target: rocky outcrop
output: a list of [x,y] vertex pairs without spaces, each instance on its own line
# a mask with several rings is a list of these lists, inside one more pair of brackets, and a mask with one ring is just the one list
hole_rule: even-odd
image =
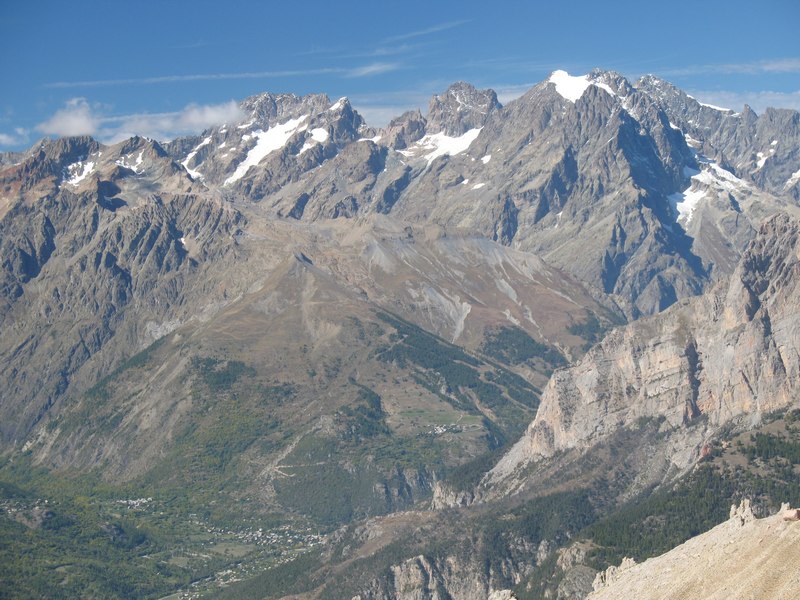
[[[487,572],[476,563],[463,557],[452,556],[442,560],[428,558],[422,554],[390,567],[388,576],[384,579],[375,581],[355,597],[361,600],[485,600],[489,598],[500,600],[509,600],[516,598],[507,587],[519,579],[519,573],[512,573],[509,564],[509,572],[498,574]],[[492,585],[498,583],[501,587],[496,588]]]
[[429,104],[426,132],[430,134],[443,133],[450,137],[459,137],[470,130],[481,128],[490,116],[501,107],[493,90],[478,90],[470,84],[465,82],[458,82],[453,84],[441,95],[434,95]]
[[441,510],[446,508],[461,507],[465,507],[471,505],[475,499],[475,493],[471,490],[457,490],[440,481],[435,481],[432,490],[433,493],[431,503],[432,510]]
[[758,115],[746,104],[741,112],[702,104],[674,86],[652,75],[648,75],[639,80],[635,86],[656,99],[670,116],[671,122],[681,129],[694,142],[701,153],[711,158],[740,178],[754,184],[759,188],[776,195],[787,195],[795,200],[800,199],[800,176],[794,176],[800,169],[800,115],[797,111],[767,108],[762,115]]
[[583,451],[625,429],[635,429],[650,419],[661,424],[661,430],[678,442],[665,449],[667,458],[677,469],[685,469],[697,459],[701,441],[735,418],[752,425],[758,423],[763,414],[797,404],[800,369],[800,222],[786,215],[777,215],[766,222],[743,256],[732,278],[706,295],[683,303],[657,316],[614,330],[575,366],[554,373],[544,393],[537,416],[523,437],[490,473],[489,481],[503,481],[526,464],[569,450]]

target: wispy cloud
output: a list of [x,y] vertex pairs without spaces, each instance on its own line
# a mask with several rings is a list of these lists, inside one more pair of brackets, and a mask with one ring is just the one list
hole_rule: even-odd
[[438,24],[424,29],[388,37],[384,40],[387,42],[395,42],[424,36],[458,27],[471,21],[469,20],[458,20]]
[[28,143],[29,139],[29,132],[23,128],[15,128],[14,133],[12,134],[4,133],[0,132],[0,146],[19,146]]
[[400,68],[399,63],[391,63],[381,62],[351,68],[339,67],[332,67],[308,69],[242,72],[173,75],[133,78],[126,78],[52,82],[44,84],[44,88],[57,89],[147,85],[208,81],[279,78],[290,77],[302,77],[316,75],[340,75],[346,77],[362,77],[384,73]]
[[738,92],[719,90],[714,91],[692,90],[688,92],[699,101],[716,106],[729,108],[739,112],[747,104],[760,115],[767,107],[778,108],[787,108],[800,111],[800,90],[793,92],[753,91]]
[[48,83],[43,86],[47,88],[62,88],[95,87],[130,85],[151,85],[155,84],[205,81],[247,79],[260,79],[329,74],[346,74],[349,70],[342,68],[321,68],[317,69],[244,72],[175,75],[136,78],[108,79],[76,81],[64,81]]
[[432,95],[437,87],[422,83],[419,89],[411,90],[396,90],[387,92],[359,94],[350,98],[352,105],[364,118],[368,125],[375,127],[384,127],[394,118],[410,110],[420,109],[424,112]]
[[390,63],[384,62],[378,62],[359,67],[349,70],[347,76],[351,78],[357,78],[378,75],[397,70],[401,68],[401,64],[394,62]]
[[179,135],[196,134],[214,125],[237,122],[243,119],[246,115],[235,101],[212,105],[189,105],[179,111],[164,113],[147,113],[112,116],[104,115],[100,107],[91,105],[83,98],[75,98],[70,100],[50,118],[35,128],[46,135],[64,136],[81,135],[92,135],[105,142],[114,142],[136,135],[141,135],[160,140],[171,139]]
[[670,69],[663,69],[658,72],[664,76],[680,76],[699,75],[712,73],[721,74],[747,74],[751,75],[766,74],[777,74],[800,73],[800,58],[795,57],[787,58],[738,63],[689,65],[685,67]]
[[505,84],[494,86],[488,86],[492,89],[494,89],[497,95],[499,102],[504,105],[513,100],[523,95],[535,85],[534,83],[525,83],[523,84]]

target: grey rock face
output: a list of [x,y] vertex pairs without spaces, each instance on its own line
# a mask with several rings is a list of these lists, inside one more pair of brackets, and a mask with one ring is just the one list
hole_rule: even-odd
[[301,98],[290,94],[276,95],[265,93],[246,99],[240,105],[246,116],[244,122],[227,124],[208,130],[200,136],[175,140],[168,148],[195,179],[204,182],[207,186],[223,188],[228,195],[243,197],[256,202],[269,195],[336,155],[340,148],[372,130],[366,128],[362,118],[354,111],[346,97],[332,104],[326,95],[310,95]]
[[800,199],[800,176],[794,176],[800,169],[800,113],[792,110],[767,108],[760,117],[749,106],[745,106],[741,113],[703,105],[667,82],[652,76],[647,76],[638,81],[635,87],[656,99],[668,114],[671,121],[689,137],[697,142],[698,150],[714,160],[740,178],[754,184],[759,189],[775,195],[789,196],[796,201]]
[[[738,417],[756,425],[762,414],[796,404],[800,377],[800,302],[800,222],[783,214],[768,219],[744,254],[729,282],[717,286],[711,293],[612,332],[574,367],[556,372],[545,390],[537,416],[523,437],[495,468],[491,477],[498,481],[512,476],[521,466],[564,450],[584,450],[624,428],[635,429],[642,419],[660,419],[676,443],[669,444],[668,457],[679,470],[690,466],[697,457],[700,444],[718,428]],[[685,428],[701,417],[707,420],[706,427]]]
[[489,89],[485,90],[478,90],[470,84],[465,82],[458,82],[453,84],[441,95],[434,95],[429,104],[426,132],[430,134],[441,133],[451,137],[458,137],[470,130],[482,127],[491,114],[501,108],[495,92]]
[[[182,167],[174,163],[157,144],[138,138],[108,148],[86,138],[69,138],[48,144],[4,176],[16,195],[5,197],[9,208],[0,221],[0,250],[4,257],[0,280],[3,295],[0,309],[2,376],[5,390],[0,408],[0,435],[5,443],[21,439],[64,394],[70,384],[96,382],[97,374],[154,339],[145,332],[147,323],[186,319],[192,313],[188,303],[211,301],[217,293],[185,285],[184,273],[206,269],[209,261],[224,259],[242,218],[213,200],[192,195],[192,184]],[[114,337],[115,341],[99,362],[92,359]]]
[[402,150],[424,137],[426,129],[427,121],[422,115],[419,110],[414,111],[409,111],[391,121],[385,129],[381,142],[385,145],[395,150]]
[[[796,210],[799,176],[797,112],[768,110],[761,118],[746,109],[741,115],[704,106],[667,83],[648,75],[633,85],[618,73],[596,70],[581,79],[555,74],[503,108],[493,92],[459,82],[432,98],[427,116],[415,111],[400,116],[381,132],[370,131],[344,98],[331,105],[325,96],[258,95],[241,103],[248,120],[214,129],[196,138],[175,141],[168,149],[198,178],[227,197],[247,202],[261,202],[272,215],[309,221],[358,217],[378,211],[404,220],[466,230],[542,256],[600,290],[620,296],[632,317],[660,311],[680,298],[696,295],[716,278],[730,273],[763,218],[779,210]],[[558,86],[564,76],[583,92],[573,97]]]

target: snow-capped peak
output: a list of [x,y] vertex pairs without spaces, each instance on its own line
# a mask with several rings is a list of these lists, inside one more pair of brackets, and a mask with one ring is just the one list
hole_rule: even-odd
[[548,81],[554,84],[557,92],[563,97],[573,103],[577,101],[590,86],[594,85],[603,89],[608,93],[613,96],[617,95],[611,87],[602,81],[596,81],[590,74],[579,76],[572,76],[567,72],[563,70],[556,70],[549,76]]
[[335,111],[341,109],[344,105],[345,102],[347,102],[347,97],[342,97],[337,100],[334,104],[330,106],[328,110],[331,111]]

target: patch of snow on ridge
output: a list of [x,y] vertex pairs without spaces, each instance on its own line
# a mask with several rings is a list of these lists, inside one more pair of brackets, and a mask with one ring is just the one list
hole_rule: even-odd
[[677,221],[686,224],[690,222],[694,212],[702,199],[710,194],[726,192],[734,196],[742,191],[748,184],[714,162],[700,155],[695,156],[702,169],[698,172],[685,167],[683,173],[688,174],[694,173],[691,177],[691,184],[685,191],[668,195],[669,199],[677,213]]
[[212,141],[210,136],[203,140],[187,155],[185,159],[181,164],[191,176],[195,179],[199,179],[203,177],[199,171],[194,170],[187,165],[191,160],[203,146],[207,145]]
[[324,143],[329,138],[329,134],[327,130],[323,128],[316,128],[311,131],[311,136],[313,140],[320,143]]
[[571,76],[566,71],[560,70],[556,70],[550,76],[548,81],[554,84],[557,92],[563,97],[573,103],[578,100],[592,83],[588,80],[588,76]]
[[329,107],[328,111],[335,111],[341,108],[347,98],[343,97],[339,99],[339,100]]
[[487,164],[491,159],[492,155],[490,154],[488,155],[486,155],[480,159],[483,164]]
[[800,169],[799,171],[794,172],[786,183],[783,189],[787,190],[792,187],[800,181]]
[[706,195],[707,191],[703,189],[693,190],[691,187],[683,192],[679,192],[668,196],[678,214],[677,220],[680,222],[688,223],[692,220],[693,213],[702,199]]
[[720,107],[715,105],[710,104],[701,102],[699,102],[700,105],[711,109],[723,112],[734,112],[732,109]]
[[602,89],[612,96],[616,98],[617,94],[608,84],[600,81],[590,81],[591,84]]
[[78,162],[67,168],[72,177],[65,183],[76,186],[90,174],[94,170],[95,162]]
[[301,155],[305,152],[313,147],[315,143],[320,144],[325,142],[329,137],[328,131],[323,128],[316,128],[311,131],[311,141],[306,141],[300,151],[298,155]]
[[466,151],[479,134],[482,128],[472,129],[457,137],[450,137],[443,133],[427,135],[417,142],[417,146],[426,151],[425,157],[429,164],[435,159],[444,155],[456,155]]
[[589,75],[577,76],[571,76],[566,71],[560,70],[556,70],[550,76],[548,81],[554,84],[558,93],[567,100],[574,103],[581,97],[588,87],[593,85],[602,89],[612,96],[617,96],[616,92],[606,83],[589,79]]
[[274,126],[265,131],[257,130],[253,134],[257,141],[254,147],[250,149],[245,159],[237,167],[234,173],[224,181],[224,185],[228,185],[242,178],[251,167],[256,165],[270,153],[283,147],[292,136],[299,131],[303,131],[306,127],[301,124],[309,117],[305,115],[295,119],[291,119],[285,123]]

